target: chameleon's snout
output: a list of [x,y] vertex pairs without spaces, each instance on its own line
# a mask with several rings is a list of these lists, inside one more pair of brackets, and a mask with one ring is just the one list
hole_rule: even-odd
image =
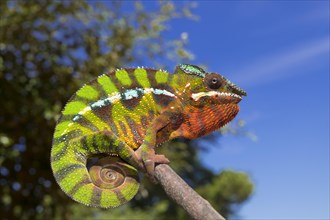
[[242,97],[243,96],[247,96],[247,94],[244,90],[233,84],[232,85],[231,83],[230,88],[232,92],[233,93],[237,95]]
[[227,86],[229,92],[221,92],[220,94],[220,98],[221,96],[225,99],[230,99],[228,100],[232,103],[238,104],[241,101],[243,96],[247,96],[247,93],[242,89],[228,80],[226,80],[228,87]]

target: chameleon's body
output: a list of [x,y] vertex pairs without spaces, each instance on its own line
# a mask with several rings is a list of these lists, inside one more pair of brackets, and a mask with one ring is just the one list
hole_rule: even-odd
[[[102,75],[80,88],[67,104],[64,109],[55,130],[51,155],[51,164],[56,180],[64,191],[75,200],[88,205],[105,208],[118,206],[128,201],[134,197],[138,190],[139,185],[137,175],[137,170],[146,171],[152,178],[155,163],[169,163],[164,155],[156,155],[154,150],[155,146],[163,142],[177,137],[196,138],[216,130],[233,119],[239,111],[238,103],[246,93],[242,90],[218,74],[204,72],[201,68],[191,65],[179,65],[176,69],[175,74],[170,74],[166,71],[142,68],[123,69]],[[93,154],[107,154],[113,158],[100,160],[98,165],[88,170],[85,165],[87,160]],[[117,188],[112,188],[114,185],[121,185]],[[106,163],[113,163],[117,164],[112,166]],[[127,175],[126,179],[121,175]],[[101,181],[99,176],[103,176]]]

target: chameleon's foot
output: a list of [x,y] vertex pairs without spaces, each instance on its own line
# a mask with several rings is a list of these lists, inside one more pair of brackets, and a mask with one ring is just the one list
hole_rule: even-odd
[[143,160],[143,161],[145,168],[146,171],[149,178],[152,182],[156,183],[158,182],[155,177],[155,164],[168,164],[171,162],[163,155],[155,155],[157,154],[150,155],[150,154],[145,157],[147,158]]
[[154,150],[150,150],[146,152],[145,152],[142,150],[138,150],[137,153],[141,159],[143,163],[145,172],[146,172],[148,176],[152,181],[156,183],[157,182],[155,178],[155,164],[168,164],[171,162],[163,155],[158,155],[157,153],[156,155]]

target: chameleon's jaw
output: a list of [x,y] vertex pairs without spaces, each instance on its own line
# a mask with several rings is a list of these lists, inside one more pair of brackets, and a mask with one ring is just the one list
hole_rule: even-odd
[[220,128],[228,123],[236,116],[239,111],[239,105],[232,103],[225,104],[214,104],[206,105],[202,107],[197,107],[191,106],[185,109],[183,113],[184,117],[184,121],[177,130],[171,133],[170,139],[179,137],[183,137],[188,139],[192,139],[200,137]]
[[224,104],[228,103],[232,103],[237,104],[242,100],[242,96],[234,93],[225,92],[210,91],[206,92],[192,93],[191,98],[195,101],[197,101],[202,98],[207,97],[214,98],[218,100],[222,103]]

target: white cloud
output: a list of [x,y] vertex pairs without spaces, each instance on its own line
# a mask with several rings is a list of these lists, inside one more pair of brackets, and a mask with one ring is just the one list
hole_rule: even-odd
[[271,56],[265,57],[260,58],[250,65],[241,68],[234,72],[233,73],[233,81],[237,82],[240,85],[251,85],[260,84],[287,77],[298,74],[300,73],[293,68],[300,66],[305,67],[308,65],[313,65],[313,61],[310,61],[320,55],[327,55],[329,58],[329,36],[318,40],[311,43],[300,46],[286,50]]

